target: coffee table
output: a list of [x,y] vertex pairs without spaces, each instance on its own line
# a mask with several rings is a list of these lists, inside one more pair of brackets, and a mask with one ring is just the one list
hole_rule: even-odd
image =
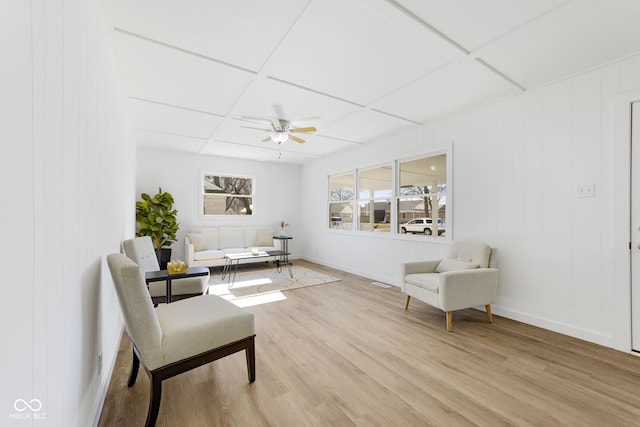
[[[285,264],[288,268],[290,277],[293,278],[292,270],[288,258],[291,253],[280,250],[276,250],[274,251],[260,251],[254,254],[253,252],[239,253],[225,254],[225,264],[222,271],[222,280],[224,280],[227,275],[228,286],[231,287],[233,286],[240,261],[249,259],[273,257],[276,264],[276,270],[279,274],[282,269],[282,264]],[[235,262],[235,268],[233,272],[233,278],[230,271],[233,268]]]

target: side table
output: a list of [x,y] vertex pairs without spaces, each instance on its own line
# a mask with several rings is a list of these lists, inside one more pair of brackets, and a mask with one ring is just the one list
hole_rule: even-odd
[[293,237],[282,235],[278,235],[280,236],[275,236],[272,238],[279,240],[281,243],[281,250],[285,252],[289,252],[288,247],[288,241],[292,239],[293,239]]
[[166,303],[168,304],[172,302],[171,291],[171,281],[174,279],[179,279],[189,277],[205,276],[205,275],[209,274],[209,269],[205,267],[190,267],[185,273],[173,274],[169,274],[167,270],[145,272],[145,279],[147,284],[151,282],[160,281],[166,281]]

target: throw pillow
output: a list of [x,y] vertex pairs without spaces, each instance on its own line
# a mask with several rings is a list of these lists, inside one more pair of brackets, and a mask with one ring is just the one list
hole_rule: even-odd
[[194,246],[194,250],[197,252],[199,251],[206,250],[208,247],[207,241],[205,236],[201,234],[192,233],[188,233],[188,237],[190,241]]
[[479,264],[474,264],[470,262],[460,261],[455,259],[447,258],[441,261],[437,267],[436,270],[437,273],[441,273],[451,271],[463,270],[474,269],[479,268]]
[[256,236],[256,246],[266,246],[270,247],[273,246],[273,232],[268,230],[258,230]]

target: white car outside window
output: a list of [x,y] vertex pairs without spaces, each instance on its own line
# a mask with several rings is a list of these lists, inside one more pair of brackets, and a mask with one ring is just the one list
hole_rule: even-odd
[[[411,220],[408,222],[400,225],[400,233],[404,234],[409,233],[421,233],[427,235],[433,235],[433,222],[431,218],[417,218]],[[439,219],[438,236],[443,235],[445,232],[444,226],[441,219]]]

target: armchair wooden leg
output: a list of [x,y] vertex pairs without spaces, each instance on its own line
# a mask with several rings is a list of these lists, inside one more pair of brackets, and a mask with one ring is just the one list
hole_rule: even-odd
[[493,323],[493,318],[490,304],[486,304],[488,305],[485,305],[486,311],[488,318],[489,322],[492,323]]
[[452,330],[452,311],[447,311],[446,314],[446,322],[447,332],[451,332]]
[[159,375],[151,374],[150,383],[150,400],[146,422],[144,427],[154,427],[156,423],[159,411],[160,404],[162,391],[162,380]]
[[131,370],[127,385],[128,387],[132,387],[135,383],[136,381],[140,363],[132,343],[132,355],[133,357]]
[[406,295],[405,304],[405,310],[407,310],[409,305],[411,296],[410,295]]
[[248,343],[245,353],[246,353],[246,358],[248,371],[249,381],[251,383],[255,382],[256,377],[255,366],[255,345],[253,337]]

